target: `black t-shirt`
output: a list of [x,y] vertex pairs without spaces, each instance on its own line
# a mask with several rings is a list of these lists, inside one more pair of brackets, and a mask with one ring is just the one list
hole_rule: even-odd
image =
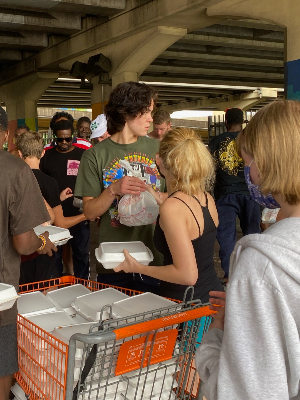
[[56,180],[50,176],[47,175],[40,170],[38,169],[31,169],[34,174],[37,180],[42,194],[44,198],[50,206],[52,208],[53,208],[61,204],[60,197],[60,193],[58,184]]
[[[51,149],[46,151],[45,155],[41,158],[40,168],[44,173],[56,179],[58,183],[60,192],[68,187],[70,188],[74,194],[76,180],[80,163],[81,157],[85,150],[77,147],[73,147],[73,150],[69,152],[63,153],[58,152],[55,147]],[[81,214],[80,213],[79,209],[73,206],[73,197],[70,197],[62,202],[63,213],[65,217],[73,216]]]
[[213,138],[209,143],[208,147],[216,163],[216,179],[214,191],[215,199],[217,199],[224,195],[231,193],[249,195],[248,187],[247,186],[244,175],[244,163],[242,159],[238,154],[236,148],[236,138],[239,132],[226,132]]

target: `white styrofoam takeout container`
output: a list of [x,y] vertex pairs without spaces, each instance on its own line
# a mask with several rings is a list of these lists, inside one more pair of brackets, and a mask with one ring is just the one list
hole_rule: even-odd
[[47,313],[25,317],[33,323],[37,325],[44,330],[50,333],[51,332],[57,327],[74,325],[74,321],[68,314],[63,311],[57,311],[55,312]]
[[38,235],[42,234],[46,231],[49,232],[49,237],[50,241],[56,245],[56,246],[65,244],[68,240],[72,238],[72,237],[69,230],[51,225],[44,226],[42,225],[38,225],[38,226],[34,228],[34,230],[37,236]]
[[50,300],[53,303],[57,310],[63,310],[70,315],[75,315],[76,311],[71,305],[77,297],[90,293],[90,290],[84,286],[80,284],[70,286],[51,291],[46,294],[46,298]]
[[33,292],[29,293],[21,294],[18,300],[18,312],[22,315],[26,317],[26,318],[30,316],[39,314],[55,312],[56,310],[54,304],[47,299],[41,292],[37,291],[38,292]]
[[141,313],[148,312],[175,305],[176,303],[170,300],[152,293],[147,292],[142,294],[134,296],[118,301],[113,304],[112,311],[113,317],[116,318],[128,317],[132,315]]
[[3,311],[8,309],[12,307],[19,296],[18,296],[14,286],[8,284],[0,283],[0,311]]
[[127,249],[132,257],[133,257],[139,262],[147,266],[153,259],[153,255],[150,249],[144,245],[144,243],[140,241],[133,241],[131,242],[106,242],[100,243],[99,247],[95,249],[95,254],[98,261],[102,264],[105,269],[112,269],[119,265],[125,258],[123,251],[125,249]]
[[[114,302],[128,298],[129,296],[113,288],[107,288],[92,293],[77,297],[72,305],[79,314],[86,318],[90,321],[100,321],[101,312],[102,308],[106,305],[112,305]],[[102,316],[103,320],[109,318],[109,313],[104,311]]]

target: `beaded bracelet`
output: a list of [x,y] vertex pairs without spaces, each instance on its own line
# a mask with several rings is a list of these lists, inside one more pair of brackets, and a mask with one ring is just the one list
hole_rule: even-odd
[[41,246],[36,250],[38,251],[43,250],[46,244],[46,239],[43,235],[39,235],[38,238],[40,238],[43,242]]

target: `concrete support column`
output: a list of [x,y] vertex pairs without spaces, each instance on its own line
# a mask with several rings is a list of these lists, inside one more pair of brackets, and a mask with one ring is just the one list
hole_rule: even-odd
[[240,18],[250,18],[268,21],[286,28],[286,48],[285,71],[285,94],[287,99],[300,100],[300,43],[298,39],[300,34],[299,16],[300,10],[300,2],[297,0],[287,0],[274,2],[273,0],[225,0],[222,2],[207,8],[207,15],[212,16],[229,17]]
[[104,113],[104,108],[108,101],[111,90],[111,86],[107,84],[105,84],[99,83],[99,79],[98,77],[94,77],[91,81],[93,85],[93,89],[91,95],[92,114],[92,118],[93,120],[100,114]]
[[113,76],[112,77],[112,87],[114,87],[118,85],[120,83],[132,81],[134,82],[138,82],[139,80],[139,74],[136,72],[125,72],[125,71]]
[[13,149],[14,145],[12,141],[15,130],[17,126],[27,124],[31,130],[38,130],[37,117],[37,102],[45,91],[59,76],[57,73],[35,73],[1,86],[0,89],[0,94],[5,103],[8,117],[8,124],[9,136],[8,143],[9,149]]
[[187,34],[187,29],[159,26],[123,39],[115,43],[114,48],[110,48],[111,54],[104,54],[112,60],[112,70],[111,75],[113,88],[120,83],[128,81],[133,81],[138,82],[141,74],[161,53],[174,43]]

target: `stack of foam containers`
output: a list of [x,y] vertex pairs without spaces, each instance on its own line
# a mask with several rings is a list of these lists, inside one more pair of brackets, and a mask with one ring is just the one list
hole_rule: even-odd
[[[112,306],[112,318],[131,317],[136,314],[172,306],[174,302],[151,293],[146,293],[131,297],[113,288],[109,288],[91,293],[84,285],[74,285],[48,292],[45,297],[40,291],[21,295],[18,301],[19,313],[57,338],[68,345],[71,336],[76,333],[88,333],[91,327],[101,319],[106,319],[110,316],[108,311],[102,311],[103,307],[108,304]],[[106,346],[105,351],[106,360],[102,362],[101,374],[93,369],[93,376],[89,375],[86,381],[90,383],[91,393],[91,400],[93,400],[93,394],[99,395],[97,378],[106,384],[100,389],[101,395],[108,399],[113,398],[117,400],[125,400],[124,391],[128,400],[142,396],[147,400],[151,395],[151,399],[169,399],[173,370],[164,368],[169,373],[161,373],[161,363],[151,366],[151,372],[146,374],[146,382],[143,373],[139,382],[135,377],[137,370],[124,375],[125,381],[123,382],[121,377],[112,377],[115,365],[110,364],[111,353]],[[75,355],[74,386],[77,382],[82,368],[83,344],[78,341]],[[54,365],[51,355],[48,363],[51,374],[58,377],[62,377],[64,373],[64,366],[59,359],[59,355],[55,354],[55,359],[58,365]],[[41,362],[45,361],[45,342],[35,344],[37,360]],[[38,379],[47,387],[47,376],[38,375]],[[114,351],[116,352],[122,342],[120,341]],[[161,311],[157,311],[157,316],[161,315]],[[137,322],[139,318],[131,319]],[[141,391],[144,386],[143,394]]]

